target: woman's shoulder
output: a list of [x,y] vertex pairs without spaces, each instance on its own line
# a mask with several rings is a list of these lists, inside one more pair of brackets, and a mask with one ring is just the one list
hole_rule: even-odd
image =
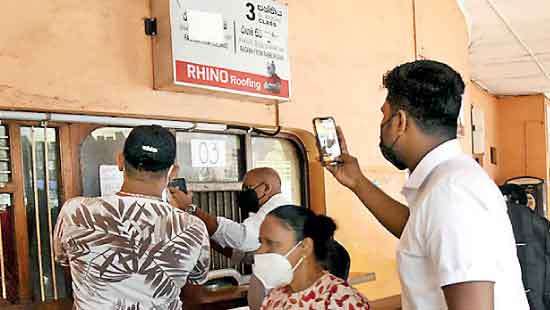
[[323,305],[329,309],[369,309],[368,301],[365,297],[345,281],[328,273],[326,273],[307,290],[293,294],[287,286],[278,288],[271,290],[264,302],[263,309],[275,309],[279,308],[286,303],[301,305]]
[[327,299],[330,305],[340,308],[351,309],[369,309],[368,301],[367,298],[350,285],[344,280],[330,274],[325,275],[323,283],[320,288],[320,291],[324,291]]
[[290,297],[291,293],[289,288],[285,286],[283,287],[275,288],[270,290],[263,302],[261,308],[262,309],[274,309],[281,308],[283,302],[285,302]]
[[288,296],[292,295],[292,293],[291,289],[287,286],[282,286],[282,287],[271,289],[266,297],[275,298],[283,296]]

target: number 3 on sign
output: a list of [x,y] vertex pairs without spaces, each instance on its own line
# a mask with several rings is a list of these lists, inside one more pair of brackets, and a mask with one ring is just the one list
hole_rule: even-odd
[[191,141],[192,167],[202,168],[207,167],[225,167],[225,141],[221,140],[203,140],[195,139]]
[[248,10],[248,14],[246,16],[247,19],[251,21],[254,21],[256,19],[255,8],[254,4],[253,4],[249,2],[245,4]]

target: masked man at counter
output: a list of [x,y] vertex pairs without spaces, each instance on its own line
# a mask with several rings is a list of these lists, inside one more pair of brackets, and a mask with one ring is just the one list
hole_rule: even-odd
[[[270,168],[258,168],[250,171],[246,174],[243,181],[242,190],[239,194],[238,199],[238,204],[245,214],[248,213],[250,216],[241,223],[222,217],[216,217],[198,208],[192,207],[185,209],[204,221],[212,240],[223,249],[231,249],[231,251],[224,251],[224,254],[232,257],[234,263],[240,263],[244,253],[255,252],[260,246],[259,239],[259,229],[266,215],[279,206],[290,204],[290,202],[281,192],[281,180],[276,171]],[[183,193],[176,188],[169,189],[177,204],[179,205],[180,197]]]

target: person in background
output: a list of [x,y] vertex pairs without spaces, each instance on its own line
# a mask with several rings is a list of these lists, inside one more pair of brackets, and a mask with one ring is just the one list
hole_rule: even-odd
[[397,259],[402,288],[402,306],[404,310],[417,309],[424,310],[439,309],[462,310],[529,310],[522,283],[512,227],[506,211],[506,204],[498,188],[483,169],[468,155],[463,152],[457,137],[457,119],[460,111],[465,85],[460,75],[446,64],[428,60],[420,60],[401,65],[390,71],[383,79],[384,85],[388,91],[387,98],[381,109],[383,116],[380,126],[380,149],[383,157],[400,170],[409,169],[410,175],[402,191],[409,205],[404,205],[386,194],[363,175],[357,159],[348,153],[345,139],[340,129],[339,136],[342,147],[341,164],[327,167],[339,182],[353,191],[384,227],[400,239],[397,251]]
[[522,187],[516,184],[506,184],[499,187],[506,200],[508,208],[508,212],[512,225],[517,247],[517,254],[522,271],[522,279],[529,305],[530,310],[543,310],[550,309],[550,297],[546,292],[550,290],[550,267],[548,264],[550,257],[549,247],[550,243],[550,222],[545,218],[538,214],[528,206],[528,194]]
[[331,218],[321,215],[317,215],[307,208],[291,205],[285,205],[271,211],[261,225],[260,234],[261,247],[255,254],[253,269],[253,273],[263,286],[271,290],[262,303],[261,309],[369,309],[368,301],[345,281],[327,272],[321,263],[326,260],[336,226]]
[[[222,249],[230,250],[223,253],[229,256],[233,256],[234,263],[240,263],[245,254],[256,250],[261,246],[258,239],[260,226],[267,214],[274,209],[282,205],[289,204],[289,200],[281,193],[281,180],[277,172],[270,168],[256,168],[248,172],[245,176],[243,181],[242,190],[238,196],[238,204],[242,211],[250,215],[241,223],[222,217],[216,217],[198,208],[183,208],[191,212],[204,221],[213,241]],[[186,194],[176,188],[169,187],[170,193],[178,205],[185,205],[186,201]],[[183,199],[183,204],[178,202]]]
[[[166,129],[155,125],[134,127],[126,140],[123,153],[118,155],[118,166],[124,173],[124,181],[121,190],[116,195],[101,197],[77,197],[66,202],[60,212],[54,234],[55,260],[63,266],[69,266],[73,281],[74,309],[163,309],[167,310],[182,309],[180,290],[188,281],[199,285],[206,281],[210,263],[210,249],[209,236],[205,225],[201,220],[164,202],[161,196],[170,179],[175,174],[176,138]],[[183,205],[191,205],[191,196],[182,194],[179,202]]]
[[512,205],[520,207],[528,207],[528,200],[526,191],[519,185],[515,184],[506,184],[499,186],[499,188],[505,199],[508,205]]

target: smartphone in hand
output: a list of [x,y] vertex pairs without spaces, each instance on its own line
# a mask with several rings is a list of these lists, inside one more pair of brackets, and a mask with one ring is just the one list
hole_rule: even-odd
[[313,125],[317,142],[318,148],[321,156],[321,160],[324,164],[329,165],[334,165],[339,163],[340,157],[342,154],[342,152],[337,133],[336,129],[336,125],[335,121],[333,117],[317,117],[313,119]]

